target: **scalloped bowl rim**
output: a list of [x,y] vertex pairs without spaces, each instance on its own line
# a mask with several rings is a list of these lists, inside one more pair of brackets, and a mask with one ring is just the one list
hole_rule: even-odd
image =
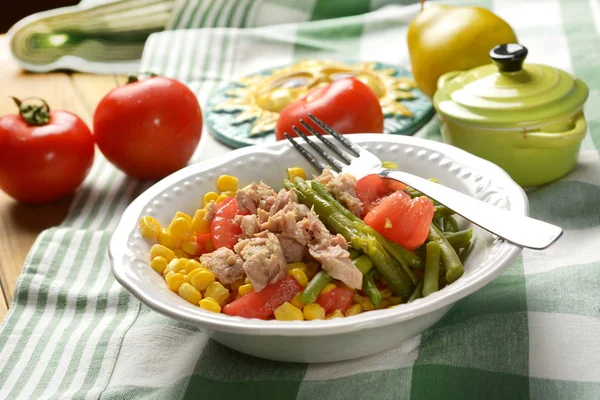
[[[418,317],[450,305],[475,292],[493,280],[512,264],[523,249],[509,242],[496,240],[498,261],[487,270],[470,279],[468,284],[455,288],[451,285],[424,298],[389,309],[369,311],[351,317],[328,320],[298,321],[286,321],[250,319],[209,312],[193,306],[194,311],[181,310],[165,302],[158,301],[152,294],[153,288],[146,283],[137,281],[131,264],[121,262],[130,251],[127,245],[127,240],[133,229],[137,228],[138,219],[146,205],[168,188],[192,175],[218,167],[234,159],[252,154],[258,150],[282,151],[292,145],[286,141],[265,145],[259,145],[235,150],[206,161],[190,165],[157,182],[138,197],[126,208],[111,238],[108,251],[113,273],[118,282],[143,303],[152,309],[164,315],[189,324],[211,330],[245,335],[314,336],[330,335],[358,331],[364,329],[390,325]],[[408,145],[415,145],[435,151],[479,172],[497,182],[501,182],[510,200],[511,209],[523,215],[528,215],[528,199],[522,188],[510,178],[506,172],[496,165],[458,148],[442,143],[416,137],[374,134],[354,134],[351,138],[359,143],[380,142]],[[178,298],[173,295],[173,302]]]

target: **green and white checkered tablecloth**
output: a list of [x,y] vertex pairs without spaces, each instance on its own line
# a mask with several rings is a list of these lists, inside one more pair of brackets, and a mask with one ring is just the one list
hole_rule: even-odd
[[[421,335],[388,352],[356,360],[327,364],[286,364],[258,359],[232,351],[210,340],[201,330],[163,317],[140,304],[112,278],[106,251],[108,240],[125,206],[149,185],[128,179],[103,159],[98,159],[63,224],[40,234],[26,262],[16,290],[14,302],[0,329],[0,399],[90,398],[127,399],[229,398],[322,399],[600,399],[600,124],[600,0],[475,0],[460,3],[489,7],[508,21],[529,50],[528,61],[546,63],[575,73],[591,87],[586,110],[590,128],[576,169],[562,180],[529,192],[531,216],[561,225],[566,234],[554,247],[542,252],[526,251],[505,273],[483,289],[457,303],[441,321]],[[77,56],[60,60],[75,69],[105,72],[136,64],[145,35],[153,31],[143,49],[140,70],[158,72],[187,82],[204,104],[208,94],[224,80],[306,57],[349,57],[409,66],[405,32],[408,24],[418,12],[418,5],[389,0],[128,0],[95,6],[84,13],[101,13],[106,27],[128,30],[119,19],[135,17],[137,43],[115,42],[116,54],[106,42],[82,42],[66,49]],[[53,67],[62,54],[24,48],[17,52],[40,69]],[[199,161],[229,151],[205,133],[193,161]],[[434,119],[417,135],[439,140],[439,126]]]

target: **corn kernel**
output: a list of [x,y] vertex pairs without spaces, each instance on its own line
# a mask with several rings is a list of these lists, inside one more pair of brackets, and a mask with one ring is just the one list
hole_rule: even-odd
[[161,256],[156,256],[158,257],[153,258],[151,262],[151,267],[157,272],[162,275],[164,271],[168,264],[168,262],[165,258]]
[[176,257],[179,258],[188,258],[190,255],[186,253],[182,250],[179,248],[175,248],[177,249],[173,249],[173,251]]
[[203,298],[203,299],[199,301],[199,304],[202,309],[213,312],[218,313],[222,312],[221,311],[221,306],[215,301],[211,298]]
[[227,301],[230,295],[229,291],[219,282],[212,282],[207,288],[205,293],[205,297],[209,297],[213,299],[220,305],[224,305]]
[[[200,272],[206,269],[202,268],[196,268],[198,269],[193,269],[188,271],[187,276],[189,281],[192,282],[193,277]],[[187,267],[186,268],[187,270]]]
[[236,191],[224,191],[220,193],[220,196],[234,197],[236,195]]
[[398,164],[392,161],[382,161],[382,167],[388,169],[398,169]]
[[393,294],[393,293],[392,289],[388,287],[380,291],[381,294],[383,298],[388,298],[392,296]]
[[373,310],[374,306],[370,299],[367,297],[360,296],[360,295],[355,293],[354,297],[354,301],[359,304],[360,304],[363,309],[367,311]]
[[178,272],[182,271],[185,267],[187,260],[188,259],[182,258],[174,258],[168,265],[164,271],[162,273],[166,275],[169,272]]
[[388,301],[390,300],[385,298],[381,300],[377,308],[378,309],[384,309],[392,305],[390,301]]
[[301,269],[297,268],[288,271],[288,275],[290,275],[294,277],[302,287],[305,287],[308,283],[308,279],[305,273]]
[[198,261],[194,259],[188,259],[186,263],[185,268],[189,270],[190,271],[197,269],[202,268],[202,266],[199,261]]
[[192,236],[190,240],[186,241],[184,241],[181,245],[181,250],[185,252],[187,254],[191,256],[197,255],[196,254],[198,247],[195,236]]
[[350,316],[360,314],[362,311],[362,306],[359,304],[352,304],[346,311],[346,316]]
[[299,269],[303,271],[306,275],[308,279],[312,279],[316,273],[317,270],[319,265],[317,263],[311,262],[296,262],[288,264],[288,270]]
[[155,218],[148,216],[143,216],[140,221],[140,231],[143,236],[149,239],[157,239],[159,235],[161,228],[160,224]]
[[173,219],[179,218],[183,218],[187,220],[190,224],[192,223],[192,219],[190,215],[187,214],[180,211],[177,211]]
[[171,225],[170,223],[169,229],[173,235],[181,240],[188,240],[192,233],[191,222],[184,218],[179,217],[172,220]]
[[178,293],[180,297],[193,304],[197,306],[202,298],[201,293],[193,286],[189,283],[185,282],[180,285],[178,289]]
[[204,218],[205,217],[207,210],[203,208],[197,210],[192,221],[191,226],[193,231],[199,233],[208,233],[210,228],[209,222],[205,221]]
[[254,291],[253,286],[252,284],[243,284],[245,285],[241,285],[238,289],[238,292],[240,296],[243,296]]
[[171,249],[175,249],[179,247],[181,243],[181,240],[172,234],[169,229],[162,228],[161,233],[160,233],[158,238],[158,242],[164,246]]
[[211,201],[215,201],[219,196],[219,194],[215,192],[207,192],[204,196],[203,200],[204,202],[204,206],[206,206]]
[[245,285],[246,284],[250,284],[252,282],[249,280],[250,279],[246,277],[244,280]]
[[299,292],[294,296],[290,302],[293,305],[299,309],[304,309],[302,308],[306,305],[301,301],[302,292]]
[[311,304],[307,304],[303,309],[303,315],[306,320],[324,319],[325,317],[325,312],[324,308],[317,303],[313,303]]
[[236,191],[238,187],[239,178],[229,175],[221,175],[217,180],[216,185],[217,189],[222,192],[227,191]]
[[328,292],[332,290],[337,288],[337,286],[333,283],[329,283],[321,290],[320,294],[323,294]]
[[339,318],[343,318],[344,316],[345,315],[341,312],[342,311],[338,309],[336,310],[325,317],[325,319],[330,320],[330,319]]
[[164,275],[164,279],[166,280],[171,276],[176,273],[174,272],[169,272]]
[[388,299],[392,306],[393,305],[397,305],[402,303],[402,299],[400,297],[392,296],[393,297],[389,297],[389,299]]
[[191,278],[191,282],[194,287],[200,291],[206,290],[211,284],[215,282],[215,275],[211,271],[207,270],[202,270],[197,273]]
[[285,321],[304,320],[304,317],[302,311],[288,302],[285,302],[279,307],[274,311],[275,319]]
[[151,259],[153,259],[160,256],[161,257],[165,258],[169,263],[175,256],[174,252],[170,249],[160,244],[156,244],[154,245],[153,245],[150,251],[150,255]]
[[230,290],[233,292],[237,292],[240,286],[244,285],[244,281],[243,279],[239,279],[229,284]]
[[173,274],[169,276],[166,278],[167,284],[170,290],[177,292],[179,288],[182,284],[187,282],[187,278],[183,275],[179,273],[173,273]]
[[304,170],[302,168],[298,167],[293,167],[295,168],[289,168],[287,169],[288,179],[293,182],[293,181],[295,177],[299,177],[303,179],[306,179],[306,175]]
[[219,204],[230,197],[223,195],[219,195],[217,199],[214,201],[218,204]]

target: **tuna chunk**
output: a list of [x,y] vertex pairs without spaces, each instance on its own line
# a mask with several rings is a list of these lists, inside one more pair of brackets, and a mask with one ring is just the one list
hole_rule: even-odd
[[262,237],[257,237],[250,239],[241,240],[235,246],[235,251],[243,258],[243,270],[253,286],[255,291],[260,291],[270,283],[273,283],[284,277],[287,271],[287,265],[281,245],[277,237],[272,233],[268,233],[266,238]]
[[211,253],[203,254],[200,259],[201,264],[208,269],[212,271],[221,283],[226,284],[231,283],[239,279],[243,278],[244,274],[242,258],[236,254],[230,249],[223,247]]
[[350,287],[358,289],[362,287],[362,275],[352,262],[347,251],[348,245],[345,239],[340,235],[332,235],[314,212],[311,210],[306,219],[299,222],[298,225],[312,235],[312,240],[308,247],[309,254],[322,264],[322,268],[326,270],[331,276],[345,283]]
[[209,223],[211,222],[214,217],[216,213],[216,202],[213,200],[206,205],[206,213],[203,219]]
[[303,244],[294,239],[279,234],[275,236],[277,236],[283,251],[284,257],[287,263],[290,263],[302,261],[307,254],[307,247]]
[[290,190],[281,189],[277,195],[271,208],[269,211],[271,215],[273,215],[288,205],[292,203],[297,203],[298,199],[294,191]]
[[329,240],[332,235],[315,213],[311,210],[308,214],[306,218],[299,222],[298,221],[297,228],[308,231],[317,242],[324,240]]
[[234,219],[234,223],[240,226],[242,230],[242,236],[245,238],[250,238],[260,231],[258,219],[256,215],[237,215]]
[[274,203],[277,195],[272,188],[262,182],[258,184],[254,182],[253,183],[237,191],[236,197],[238,204],[238,209],[242,212],[248,212],[255,215],[258,209],[269,211]]
[[274,233],[283,233],[292,237],[295,235],[296,225],[296,217],[294,211],[289,211],[281,210],[276,213],[269,218],[267,222],[261,224],[260,227],[261,230],[267,230]]
[[363,205],[361,201],[357,198],[355,189],[357,181],[355,177],[347,173],[340,174],[336,176],[333,173],[329,168],[326,168],[321,175],[315,178],[318,182],[322,184],[330,194],[355,215],[360,216],[362,212]]
[[329,245],[324,246],[321,244],[310,244],[308,248],[310,255],[322,264],[322,268],[334,278],[340,280],[350,287],[356,289],[362,288],[362,274],[354,265],[349,257],[349,252],[338,245],[333,246]]

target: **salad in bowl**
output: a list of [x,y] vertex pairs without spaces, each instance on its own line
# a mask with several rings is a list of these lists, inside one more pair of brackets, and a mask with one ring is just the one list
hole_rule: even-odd
[[343,318],[378,309],[391,308],[431,294],[458,279],[464,273],[461,258],[466,257],[471,246],[472,229],[460,231],[452,212],[403,184],[371,174],[359,180],[349,174],[336,174],[328,169],[308,180],[302,167],[287,168],[287,178],[279,192],[260,180],[238,189],[239,178],[223,174],[216,179],[216,190],[204,194],[201,207],[192,216],[177,210],[168,226],[162,227],[154,217],[145,216],[140,219],[140,233],[147,239],[155,242],[149,253],[150,266],[165,279],[169,289],[190,303],[208,311],[239,317],[290,321]]

